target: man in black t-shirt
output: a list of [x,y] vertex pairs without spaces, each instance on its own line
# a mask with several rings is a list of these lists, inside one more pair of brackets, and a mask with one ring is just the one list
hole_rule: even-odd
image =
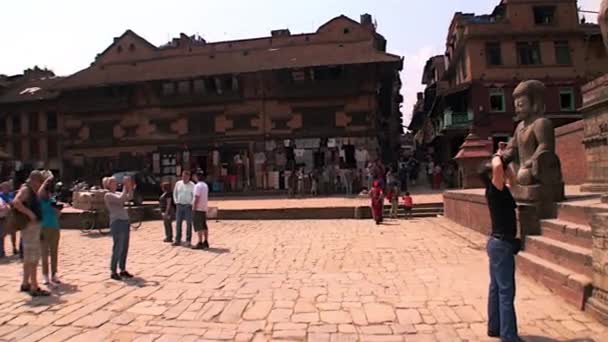
[[515,255],[518,251],[519,247],[517,243],[516,204],[510,191],[508,184],[511,177],[510,172],[504,165],[500,157],[500,151],[493,158],[491,162],[483,166],[480,175],[486,187],[486,197],[490,213],[492,225],[492,231],[487,246],[490,268],[490,280],[488,304],[488,337],[500,337],[503,342],[523,341],[519,338],[514,304],[515,292]]

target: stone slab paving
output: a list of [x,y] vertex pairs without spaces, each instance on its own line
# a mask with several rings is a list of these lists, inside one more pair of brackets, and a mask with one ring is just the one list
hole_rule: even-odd
[[[162,226],[160,222],[148,222],[132,233],[129,270],[139,277],[129,282],[110,281],[108,268],[111,240],[109,236],[83,235],[78,231],[62,231],[60,267],[65,284],[56,289],[53,298],[33,299],[17,291],[20,279],[20,264],[14,259],[0,263],[0,340],[7,341],[269,341],[498,341],[486,337],[487,259],[484,250],[484,237],[440,218],[390,222],[378,227],[371,220],[305,221],[266,221],[210,222],[213,248],[205,252],[162,244]],[[517,307],[521,333],[530,341],[608,341],[608,330],[584,313],[564,303],[544,288],[520,275],[517,280]]]

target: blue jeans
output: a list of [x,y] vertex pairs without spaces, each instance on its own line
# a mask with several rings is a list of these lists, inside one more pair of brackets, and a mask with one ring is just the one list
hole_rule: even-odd
[[191,243],[192,237],[192,205],[177,204],[176,217],[176,235],[175,242],[181,242],[182,234],[182,224],[185,219],[186,222],[186,241]]
[[130,226],[128,220],[115,220],[110,224],[113,241],[113,247],[111,261],[111,272],[116,273],[118,265],[122,271],[126,271],[126,263],[129,246],[130,232]]
[[491,237],[487,245],[487,252],[489,257],[490,273],[490,282],[488,302],[488,331],[494,333],[499,333],[502,341],[516,341],[518,337],[516,315],[514,306],[515,290],[515,258],[512,245],[508,242]]

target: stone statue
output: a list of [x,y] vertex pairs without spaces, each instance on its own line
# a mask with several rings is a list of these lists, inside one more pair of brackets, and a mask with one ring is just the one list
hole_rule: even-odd
[[598,20],[603,37],[607,52],[608,52],[608,0],[603,0],[601,4]]
[[[516,185],[520,188],[513,192],[516,199],[533,201],[542,200],[561,200],[563,196],[563,185],[560,160],[555,151],[555,140],[554,129],[551,121],[543,116],[545,108],[545,87],[542,82],[534,80],[520,82],[513,94],[515,104],[516,120],[520,121],[511,140],[502,155],[502,159],[507,166],[512,162],[516,173]],[[554,191],[561,186],[562,191]]]

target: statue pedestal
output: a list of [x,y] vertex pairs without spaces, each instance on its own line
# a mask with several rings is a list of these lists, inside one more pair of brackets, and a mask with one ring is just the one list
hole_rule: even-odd
[[608,173],[605,171],[608,167],[608,74],[607,74],[583,86],[582,90],[583,94],[583,106],[581,110],[584,122],[584,135],[583,144],[585,145],[587,164],[587,179],[580,189],[584,192],[608,192]]
[[592,263],[593,275],[592,279],[593,289],[592,295],[587,304],[588,311],[600,321],[604,324],[608,325],[608,214],[596,214],[591,221],[593,246],[592,249]]
[[[522,186],[516,185],[511,188],[511,191],[515,200],[522,205],[531,206],[535,208],[537,220],[553,218],[557,217],[557,208],[556,203],[564,200],[565,198],[564,182],[554,185],[542,185]],[[532,229],[532,231],[536,231],[536,229]],[[540,227],[538,232],[540,234]]]

